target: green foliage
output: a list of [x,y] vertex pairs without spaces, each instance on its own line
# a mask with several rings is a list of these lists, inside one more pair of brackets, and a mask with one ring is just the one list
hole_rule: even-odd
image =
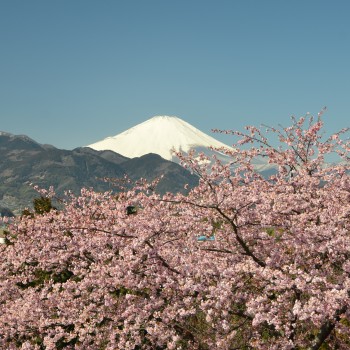
[[23,217],[29,217],[34,218],[34,214],[28,209],[27,208],[23,210],[21,214]]
[[129,206],[126,208],[127,214],[128,215],[137,214],[137,207],[133,206]]
[[283,231],[284,230],[270,227],[266,229],[266,233],[271,237],[275,238],[275,239],[277,242],[281,240],[282,239]]
[[50,280],[51,279],[52,279],[54,283],[64,283],[70,279],[73,275],[72,271],[67,270],[63,270],[63,271],[56,273],[51,272],[53,271],[48,271],[40,269],[37,269],[34,273],[34,279],[26,283],[21,282],[17,283],[17,286],[23,290],[32,287],[38,287],[42,286],[45,282]]
[[35,198],[33,201],[34,210],[36,214],[40,214],[41,215],[45,213],[49,212],[53,209],[57,209],[56,208],[52,206],[51,198],[41,196],[40,198]]
[[42,215],[49,212],[53,209],[56,209],[52,204],[51,198],[47,197],[39,196],[41,197],[35,198],[33,200],[34,213],[27,208],[22,211],[22,216],[27,217],[34,218],[35,214]]
[[0,236],[2,236],[4,240],[4,244],[8,245],[12,245],[11,240],[10,242],[9,238],[16,238],[16,235],[12,235],[9,231],[2,229],[0,229]]

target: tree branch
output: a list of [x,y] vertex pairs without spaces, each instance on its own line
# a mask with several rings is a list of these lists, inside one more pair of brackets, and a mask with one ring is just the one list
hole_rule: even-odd
[[336,325],[336,324],[340,319],[341,314],[342,314],[347,310],[347,306],[345,306],[340,309],[337,310],[335,314],[334,320],[328,320],[324,322],[319,331],[313,343],[307,350],[319,350],[325,341],[329,336],[334,329]]

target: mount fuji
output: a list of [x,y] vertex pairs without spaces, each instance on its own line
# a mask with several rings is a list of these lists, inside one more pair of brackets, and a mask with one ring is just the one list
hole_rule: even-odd
[[[210,157],[215,156],[224,163],[230,162],[232,159],[224,153],[211,149],[224,147],[230,149],[231,147],[206,134],[180,118],[173,116],[155,116],[117,135],[108,137],[102,140],[86,146],[98,151],[113,151],[123,156],[130,158],[140,157],[150,153],[158,154],[163,158],[179,164],[179,159],[174,155],[173,150],[180,151],[186,153],[193,149],[197,153],[202,152]],[[275,167],[261,159],[254,159],[254,166],[256,170],[268,174],[275,171]]]
[[86,146],[99,151],[106,150],[110,150],[130,158],[139,157],[151,153],[159,154],[163,158],[175,162],[179,162],[172,150],[180,151],[187,153],[192,149],[198,152],[203,152],[208,155],[216,154],[220,159],[228,161],[228,157],[225,154],[208,149],[212,147],[218,148],[223,147],[230,148],[229,146],[204,133],[180,118],[173,116],[155,116],[117,135],[108,137],[102,140]]

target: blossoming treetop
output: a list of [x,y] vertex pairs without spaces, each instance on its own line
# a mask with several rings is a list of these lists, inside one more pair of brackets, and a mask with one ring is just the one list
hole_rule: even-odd
[[[248,127],[247,133],[229,132],[241,138],[232,150],[224,150],[232,159],[231,164],[212,163],[208,168],[205,156],[179,156],[185,165],[200,177],[200,184],[186,196],[167,194],[162,197],[149,191],[149,185],[142,182],[132,189],[116,194],[83,189],[80,195],[67,194],[63,208],[38,215],[19,218],[11,225],[6,245],[0,246],[0,347],[6,349],[295,349],[347,349],[350,345],[349,311],[350,273],[349,253],[350,243],[350,180],[347,160],[349,145],[340,139],[344,130],[322,140],[322,123],[320,115],[315,121],[312,117],[291,120],[293,125],[284,129],[269,128],[269,133],[278,136],[280,144],[274,148],[260,128]],[[266,179],[255,171],[252,162],[256,156],[276,165],[276,174]],[[346,162],[326,165],[324,157],[331,152],[338,153]],[[200,242],[198,236],[216,237]],[[55,194],[42,191],[42,195],[51,196]]]

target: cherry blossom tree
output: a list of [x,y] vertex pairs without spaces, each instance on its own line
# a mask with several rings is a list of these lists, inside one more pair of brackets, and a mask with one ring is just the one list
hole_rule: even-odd
[[[187,195],[175,194],[157,195],[152,190],[155,185],[142,181],[133,188],[116,193],[99,193],[83,188],[79,196],[69,193],[57,209],[16,219],[9,227],[5,245],[0,245],[0,347],[4,349],[306,349],[348,349],[350,345],[350,182],[348,162],[349,144],[341,139],[345,129],[324,140],[321,114],[315,119],[311,117],[292,119],[291,127],[261,129],[247,126],[247,133],[226,131],[239,139],[233,148],[220,150],[232,158],[230,165],[208,158],[203,154],[186,156],[178,154],[184,165],[199,176],[200,184]],[[275,174],[263,177],[253,165],[258,157],[276,166]],[[331,152],[339,155],[344,161],[334,164],[324,162]],[[54,192],[41,190],[41,196],[54,199]],[[270,140],[277,136],[277,146]],[[199,241],[201,235],[209,239]]]

